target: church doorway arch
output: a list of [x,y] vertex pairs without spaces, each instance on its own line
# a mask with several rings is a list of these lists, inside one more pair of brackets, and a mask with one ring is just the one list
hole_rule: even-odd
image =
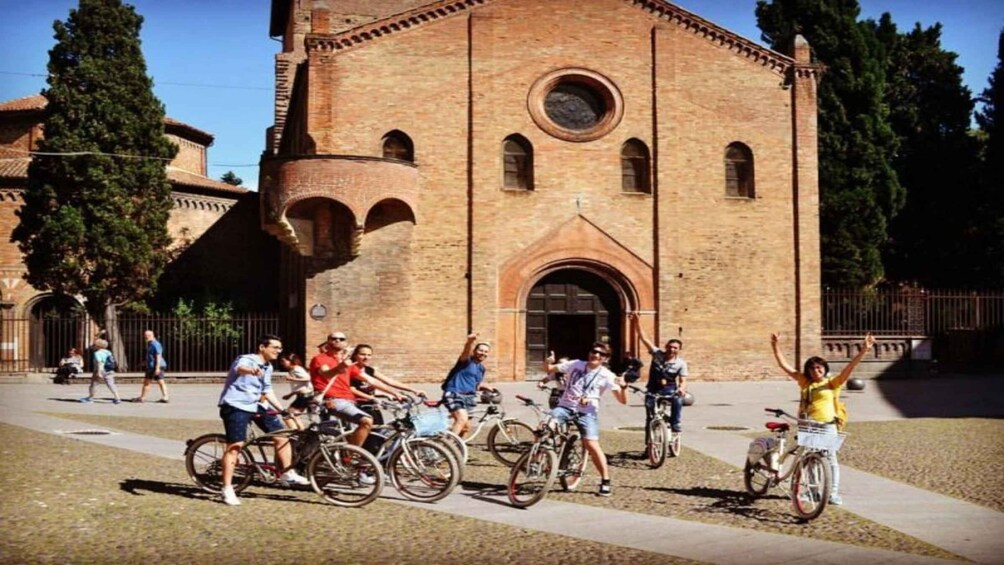
[[611,283],[596,273],[580,268],[565,268],[546,275],[534,284],[526,298],[526,372],[529,379],[542,374],[542,360],[551,350],[559,358],[584,359],[591,344],[599,340],[610,345],[612,352],[610,367],[619,372],[623,347],[622,338],[623,334],[624,304],[621,294]]

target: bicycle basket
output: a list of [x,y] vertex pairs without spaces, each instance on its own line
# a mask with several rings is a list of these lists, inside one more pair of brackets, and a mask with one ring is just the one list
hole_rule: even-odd
[[797,442],[799,446],[814,449],[832,451],[836,452],[840,449],[847,433],[840,432],[835,434],[827,432],[826,428],[822,425],[813,423],[800,423],[798,427]]
[[423,411],[409,415],[409,419],[414,427],[415,431],[418,436],[431,436],[445,431],[448,427],[448,421],[446,412],[439,409],[432,409]]

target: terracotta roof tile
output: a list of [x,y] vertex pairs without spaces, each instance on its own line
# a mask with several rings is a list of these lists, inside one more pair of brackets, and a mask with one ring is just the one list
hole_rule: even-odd
[[247,188],[231,185],[183,170],[172,167],[167,167],[167,174],[168,178],[172,183],[189,186],[236,194],[244,194],[250,191]]
[[43,110],[47,104],[47,99],[43,96],[39,94],[6,101],[0,103],[0,112],[14,112],[32,110]]
[[26,158],[10,159],[0,158],[0,177],[13,178],[27,178],[27,172],[30,159]]

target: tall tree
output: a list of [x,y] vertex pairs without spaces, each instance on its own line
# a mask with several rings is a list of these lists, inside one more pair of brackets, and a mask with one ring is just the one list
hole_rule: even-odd
[[899,179],[907,193],[906,206],[890,225],[891,241],[885,260],[889,279],[905,282],[917,282],[928,287],[966,287],[984,260],[972,237],[972,211],[976,205],[976,173],[978,142],[969,132],[973,106],[972,93],[963,83],[963,69],[956,63],[957,55],[941,47],[941,24],[924,29],[918,23],[908,33],[900,34],[887,12],[877,22],[871,22],[881,45],[886,47],[887,91],[891,125],[899,140],[899,149],[893,163]]
[[165,167],[178,150],[164,135],[164,107],[153,94],[138,36],[143,18],[119,0],[81,0],[77,9],[71,10],[67,22],[54,22],[56,44],[49,53],[47,88],[43,92],[48,101],[43,126],[45,135],[29,168],[25,202],[19,213],[20,221],[12,236],[24,254],[28,281],[35,287],[66,295],[84,295],[88,311],[109,328],[115,343],[114,310],[116,305],[139,299],[153,290],[166,261],[169,238],[166,225],[171,205]]
[[871,30],[857,19],[860,11],[856,0],[757,0],[756,16],[765,40],[778,50],[787,51],[797,33],[803,35],[812,47],[814,60],[827,66],[818,90],[819,144],[820,222],[823,283],[831,286],[864,287],[880,281],[884,274],[880,250],[888,239],[888,223],[903,206],[905,196],[891,163],[897,147],[896,137],[889,124],[888,109],[884,102],[885,80],[882,49]]
[[980,171],[980,206],[975,211],[975,227],[985,259],[980,270],[980,280],[987,286],[1004,287],[1004,170],[1001,165],[1004,161],[1004,134],[1000,112],[1004,109],[1004,28],[998,38],[998,62],[988,81],[988,86],[979,98],[983,108],[976,114],[976,119],[982,131],[986,144]]

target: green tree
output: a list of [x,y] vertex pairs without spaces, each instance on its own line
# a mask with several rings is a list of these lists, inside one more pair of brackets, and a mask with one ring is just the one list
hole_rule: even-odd
[[979,207],[974,209],[974,231],[979,242],[977,248],[983,252],[984,260],[978,273],[978,281],[986,286],[1004,287],[1004,170],[1001,165],[1004,161],[1004,134],[1001,130],[1001,117],[999,112],[1004,106],[1004,29],[998,37],[998,62],[988,81],[988,85],[979,98],[982,108],[975,116],[986,144],[982,156],[979,178]]
[[227,171],[219,180],[225,183],[234,186],[241,186],[244,180],[239,177],[232,171]]
[[151,293],[165,264],[170,240],[166,226],[171,205],[165,167],[178,150],[164,135],[164,107],[153,94],[138,36],[143,18],[119,0],[82,0],[65,22],[54,22],[56,44],[49,53],[47,88],[43,92],[48,101],[43,126],[45,135],[29,168],[25,202],[19,213],[20,223],[11,235],[24,255],[28,280],[34,287],[68,295],[84,295],[88,311],[111,330],[113,343],[118,343],[114,321],[115,305],[133,301]]
[[928,287],[967,287],[984,258],[973,240],[972,211],[977,205],[976,177],[978,141],[969,131],[974,103],[970,91],[963,83],[963,69],[956,63],[957,55],[942,48],[940,23],[925,29],[918,24],[907,33],[900,34],[888,13],[872,24],[881,45],[886,46],[887,98],[890,109],[890,122],[899,142],[899,149],[892,163],[907,193],[906,206],[890,225],[891,242],[884,262],[890,279],[902,282],[916,282]]
[[905,195],[891,164],[898,142],[889,124],[889,111],[884,102],[885,86],[884,53],[870,28],[857,20],[860,10],[856,0],[757,0],[756,17],[765,39],[776,50],[787,51],[797,33],[803,35],[812,47],[814,60],[827,66],[818,90],[819,141],[820,225],[823,283],[831,286],[864,287],[878,283],[884,274],[880,251],[888,239],[888,223],[903,206]]

